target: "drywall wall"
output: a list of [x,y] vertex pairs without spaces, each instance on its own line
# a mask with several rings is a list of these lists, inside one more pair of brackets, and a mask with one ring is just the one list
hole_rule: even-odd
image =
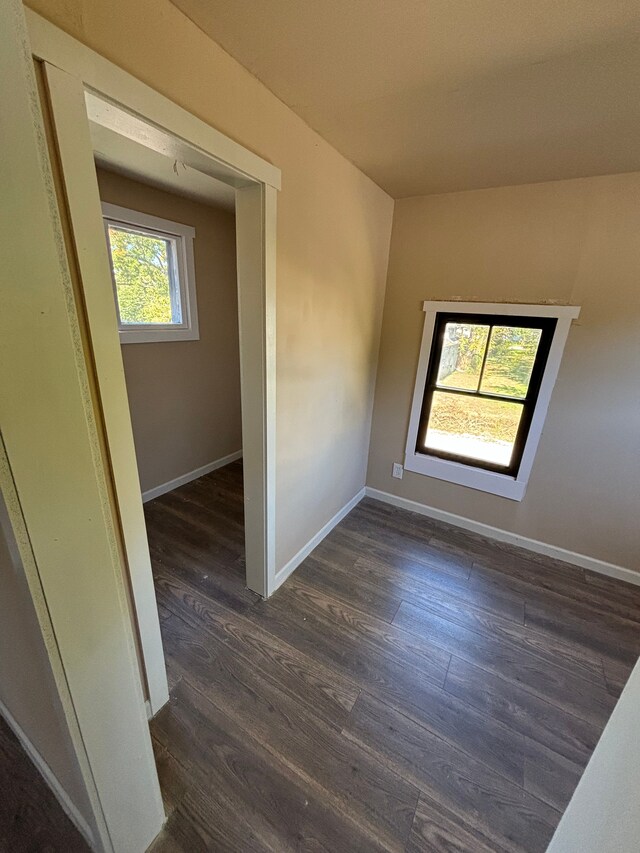
[[65,721],[47,652],[30,593],[2,494],[0,495],[0,711],[21,738],[25,738],[41,761],[41,773],[44,764],[58,783],[57,795],[62,792],[90,828],[93,820],[90,807],[81,773]]
[[131,344],[121,346],[142,492],[152,489],[240,450],[242,446],[235,234],[235,217],[231,212],[157,189],[118,174],[97,169],[101,200],[196,228],[194,254],[200,340]]
[[[369,460],[368,485],[467,518],[624,567],[640,569],[637,522],[640,493],[639,412],[640,308],[637,273],[640,268],[640,173],[406,199],[396,202]],[[580,317],[572,326],[524,501],[520,503],[406,471],[403,480],[391,479],[392,462],[402,462],[424,316],[421,305],[424,299],[481,301],[556,302],[583,306]]]
[[61,28],[230,137],[277,165],[282,171],[282,189],[278,198],[277,263],[277,383],[276,562],[279,569],[364,486],[373,393],[393,205],[393,200],[337,152],[167,0],[114,0],[110,3],[87,0],[31,0],[28,5]]
[[640,834],[640,811],[638,807],[638,793],[640,789],[640,739],[638,735],[638,708],[640,704],[640,665],[636,665],[584,772],[550,843],[546,853],[638,853]]

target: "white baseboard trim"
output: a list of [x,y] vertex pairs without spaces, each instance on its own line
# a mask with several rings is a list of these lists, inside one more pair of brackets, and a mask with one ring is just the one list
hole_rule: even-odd
[[333,529],[365,496],[366,492],[364,487],[336,513],[284,566],[276,572],[274,586],[270,594],[276,591],[293,572]]
[[84,838],[90,848],[94,850],[94,838],[91,829],[49,766],[32,743],[4,703],[0,700],[0,715],[10,727],[31,760],[55,796],[63,810]]
[[366,495],[376,500],[429,517],[478,534],[590,570],[594,572],[640,586],[640,572],[610,563],[501,529],[452,513],[370,487],[365,487]]
[[165,483],[150,489],[142,493],[142,498],[143,502],[147,502],[168,492],[180,486],[188,483],[215,470],[233,462],[242,457],[242,449],[196,469]]

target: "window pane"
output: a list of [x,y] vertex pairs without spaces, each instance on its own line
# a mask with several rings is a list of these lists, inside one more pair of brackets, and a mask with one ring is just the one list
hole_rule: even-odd
[[501,326],[495,326],[492,331],[485,368],[480,389],[482,392],[493,393],[516,398],[525,398],[542,332],[541,329]]
[[171,240],[132,231],[110,224],[108,228],[111,255],[121,324],[181,324],[181,316],[179,294],[174,284],[172,271],[174,247]]
[[478,397],[435,391],[433,395],[428,426],[424,442],[426,448],[505,466],[509,466],[523,408],[523,404],[496,400],[489,400]]
[[436,385],[464,390],[477,391],[490,326],[481,325],[446,323],[445,332]]

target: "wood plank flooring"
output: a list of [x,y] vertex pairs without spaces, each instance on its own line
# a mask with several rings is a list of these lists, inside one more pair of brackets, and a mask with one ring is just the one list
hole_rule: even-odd
[[82,853],[89,853],[88,845],[73,824],[5,721],[0,717],[0,853]]
[[640,590],[367,499],[355,508],[269,601],[263,601],[243,586],[242,466],[239,461],[145,505],[172,699],[151,724],[169,820],[153,852],[200,851],[442,851],[502,853],[544,851],[640,651]]

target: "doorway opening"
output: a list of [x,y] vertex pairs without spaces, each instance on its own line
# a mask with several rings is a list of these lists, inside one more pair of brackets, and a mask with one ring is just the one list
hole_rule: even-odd
[[[129,608],[138,643],[138,657],[150,717],[168,700],[168,689],[143,505],[144,497],[155,564],[167,557],[166,530],[180,521],[188,527],[178,550],[173,546],[172,565],[189,562],[189,537],[209,536],[201,579],[218,582],[218,593],[266,597],[274,590],[275,340],[275,210],[279,171],[174,105],[150,95],[141,115],[137,81],[101,78],[100,87],[76,79],[44,61],[43,66],[71,233],[77,261],[80,297],[102,422],[115,511],[120,523],[121,545],[128,571]],[[187,220],[200,218],[200,227]]]
[[[111,271],[125,378],[157,601],[163,604],[167,590],[181,590],[182,598],[195,583],[211,600],[243,607],[261,597],[246,586],[240,368],[235,232],[235,192],[228,185],[167,158],[92,122],[91,133]],[[163,630],[165,654],[168,640]]]

